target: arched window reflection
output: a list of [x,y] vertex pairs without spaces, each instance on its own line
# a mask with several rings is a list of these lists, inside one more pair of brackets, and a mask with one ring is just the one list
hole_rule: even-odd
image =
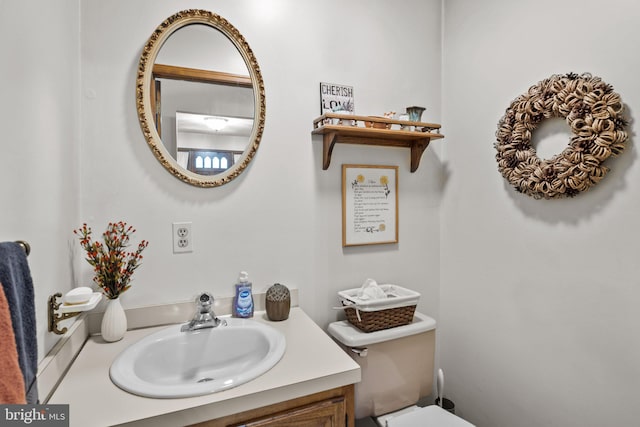
[[186,157],[187,165],[188,170],[198,174],[207,175],[211,175],[224,172],[235,164],[242,154],[240,151],[224,150],[185,149],[180,149],[179,153],[182,157]]

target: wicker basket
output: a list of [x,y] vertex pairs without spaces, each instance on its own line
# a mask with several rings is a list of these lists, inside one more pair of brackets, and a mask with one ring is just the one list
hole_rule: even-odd
[[411,324],[420,295],[419,293],[393,284],[384,284],[378,286],[385,294],[385,298],[362,298],[360,294],[360,288],[351,289],[338,292],[348,321],[363,332],[372,332]]
[[[359,329],[365,332],[372,332],[392,328],[409,324],[412,322],[416,305],[407,306],[375,311],[368,311],[358,310],[359,313],[356,313],[356,309],[350,307],[345,309],[345,313],[348,321]],[[357,319],[359,314],[360,320]]]

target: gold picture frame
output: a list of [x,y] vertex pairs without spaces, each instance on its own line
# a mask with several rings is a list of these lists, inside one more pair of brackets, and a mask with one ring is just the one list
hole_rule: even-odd
[[398,243],[398,166],[342,164],[342,247],[379,244]]

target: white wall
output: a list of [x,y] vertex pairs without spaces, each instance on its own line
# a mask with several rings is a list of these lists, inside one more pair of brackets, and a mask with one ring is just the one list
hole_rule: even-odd
[[[2,130],[5,140],[0,158],[2,211],[0,233],[1,240],[27,239],[34,248],[29,259],[35,284],[39,356],[40,360],[59,338],[47,332],[46,303],[48,295],[91,283],[91,271],[71,231],[86,221],[99,233],[111,220],[124,220],[138,227],[137,237],[150,240],[143,265],[136,273],[132,289],[122,297],[125,308],[188,300],[204,289],[220,296],[230,296],[239,271],[247,269],[258,292],[277,282],[300,289],[302,307],[322,326],[335,319],[336,291],[360,285],[368,277],[409,286],[425,294],[420,309],[436,315],[439,269],[439,204],[441,168],[437,142],[424,154],[420,170],[409,174],[409,150],[343,146],[335,147],[331,169],[321,171],[321,140],[311,140],[312,120],[319,115],[319,81],[354,85],[358,114],[378,114],[416,104],[428,107],[425,119],[437,122],[440,118],[440,2],[407,0],[400,7],[355,0],[346,5],[336,0],[314,5],[291,0],[195,1],[95,1],[0,0],[0,53],[4,65],[0,69]],[[258,59],[266,85],[267,121],[261,146],[249,170],[231,184],[215,189],[194,188],[175,179],[152,157],[140,130],[135,109],[135,73],[141,49],[154,29],[169,15],[186,8],[206,8],[225,17],[242,32]],[[341,163],[400,165],[400,244],[343,249],[341,245]],[[193,221],[195,253],[172,255],[171,222]],[[419,40],[419,55],[413,42]]]
[[447,136],[446,157],[447,178],[441,214],[442,234],[441,294],[439,339],[441,363],[446,372],[448,392],[462,414],[480,427],[601,426],[637,426],[640,412],[637,402],[640,373],[640,318],[637,314],[640,301],[637,212],[640,208],[640,186],[634,126],[629,127],[631,137],[626,152],[608,164],[612,170],[593,190],[568,200],[535,200],[516,193],[498,173],[494,147],[496,124],[513,99],[541,80],[555,73],[590,72],[613,85],[627,106],[632,119],[637,123],[640,98],[637,46],[639,35],[640,5],[634,1],[558,0],[519,1],[499,0],[449,0],[444,2],[443,127]]
[[69,241],[69,231],[79,222],[79,165],[78,161],[79,133],[79,0],[62,0],[54,2],[42,1],[0,1],[0,91],[2,98],[0,105],[0,127],[2,134],[2,153],[0,157],[0,206],[0,241],[26,240],[33,247],[29,260],[35,287],[38,345],[40,359],[58,339],[47,332],[46,303],[48,295],[69,289],[72,282],[72,259]]
[[[332,166],[326,172],[321,169],[321,139],[311,140],[312,120],[319,115],[319,83],[323,81],[354,86],[356,111],[361,114],[380,114],[389,110],[401,111],[408,105],[423,105],[429,109],[424,118],[438,123],[440,116],[440,1],[408,0],[397,3],[334,0],[310,3],[291,0],[235,0],[178,2],[166,0],[110,1],[86,0],[82,2],[82,168],[81,219],[100,230],[111,220],[124,220],[137,227],[136,237],[150,240],[143,265],[136,273],[131,290],[122,296],[125,308],[189,300],[205,289],[219,296],[231,296],[238,272],[246,268],[258,292],[277,282],[300,289],[301,306],[321,327],[336,319],[336,291],[361,285],[367,277],[415,288],[424,294],[422,310],[436,315],[439,274],[439,209],[441,164],[436,153],[441,143],[436,141],[423,157],[419,171],[409,173],[409,150],[340,145],[334,149]],[[187,186],[166,172],[151,153],[139,128],[135,107],[135,74],[141,49],[154,29],[169,15],[186,8],[204,8],[224,16],[245,36],[259,62],[266,87],[267,121],[261,145],[250,167],[233,182],[220,188],[204,189]],[[400,194],[400,244],[343,249],[341,245],[341,163],[399,165]],[[171,222],[193,221],[194,253],[172,254]],[[90,283],[91,271],[84,264],[77,285]]]
[[[91,283],[91,275],[71,231],[85,221],[100,232],[110,220],[126,220],[138,228],[137,237],[152,241],[131,291],[123,296],[125,308],[188,300],[203,289],[224,297],[230,295],[239,270],[248,269],[258,292],[277,282],[300,289],[302,306],[321,326],[334,319],[335,291],[358,285],[367,277],[409,285],[425,293],[422,309],[435,314],[437,304],[439,163],[437,142],[423,157],[423,167],[413,175],[408,172],[408,150],[336,147],[333,166],[327,171],[320,170],[321,143],[311,139],[312,120],[319,114],[319,81],[326,81],[354,85],[358,114],[377,114],[415,104],[428,106],[428,120],[439,121],[439,2],[406,1],[406,7],[416,12],[358,1],[346,6],[337,1],[322,3],[322,7],[310,7],[294,1],[218,1],[192,1],[178,5],[170,1],[76,1],[0,1],[1,102],[0,115],[5,142],[0,160],[2,212],[0,216],[0,240],[27,240],[33,247],[29,260],[35,285],[39,356],[40,360],[59,338],[47,332],[46,301],[51,294]],[[257,56],[266,84],[267,122],[261,147],[251,167],[239,178],[223,188],[198,189],[179,182],[162,169],[146,145],[138,124],[134,104],[135,71],[141,49],[152,31],[169,15],[186,8],[206,8],[225,17],[242,32]],[[392,164],[400,166],[400,244],[370,248],[341,249],[340,163]],[[192,254],[171,254],[171,222],[192,220],[196,251]],[[414,55],[407,40],[426,40],[427,55]]]
[[[481,427],[635,425],[640,414],[636,401],[640,356],[638,308],[636,214],[640,204],[634,131],[625,154],[609,163],[611,174],[589,192],[569,200],[538,201],[515,193],[497,171],[493,146],[496,124],[511,100],[538,81],[555,73],[589,71],[615,86],[635,120],[640,88],[637,82],[640,7],[634,1],[544,0],[532,2],[449,0],[445,2],[442,80],[440,73],[440,4],[436,1],[375,2],[330,0],[317,5],[289,0],[159,1],[48,1],[0,1],[1,111],[3,137],[0,239],[26,239],[34,246],[30,261],[36,287],[40,357],[56,340],[45,329],[46,296],[90,283],[90,275],[70,231],[85,220],[99,230],[110,220],[124,219],[138,227],[137,237],[152,241],[131,290],[123,297],[125,308],[185,300],[205,289],[221,296],[230,295],[238,270],[248,269],[258,291],[277,281],[300,289],[302,306],[321,326],[334,319],[335,291],[360,284],[367,277],[403,284],[423,292],[420,309],[438,318],[440,361],[447,374],[447,395],[456,401],[459,412]],[[153,30],[165,17],[183,8],[207,8],[225,17],[243,33],[259,59],[266,85],[267,122],[261,147],[250,168],[230,185],[214,189],[198,189],[183,184],[164,171],[144,142],[134,108],[135,71],[140,50]],[[446,139],[429,147],[416,174],[408,173],[409,154],[401,149],[336,146],[329,171],[320,170],[321,144],[310,136],[311,122],[318,114],[319,81],[354,85],[357,114],[374,114],[415,104],[427,106],[426,120],[442,121]],[[340,238],[340,166],[343,162],[400,165],[400,244],[342,249]],[[193,221],[195,253],[172,255],[170,230],[172,221]],[[446,164],[440,161],[446,146]]]

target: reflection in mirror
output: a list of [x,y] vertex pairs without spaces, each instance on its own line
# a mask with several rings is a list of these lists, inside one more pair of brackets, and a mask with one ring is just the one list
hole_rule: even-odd
[[264,87],[257,63],[249,47],[237,30],[219,16],[203,10],[187,10],[174,15],[161,24],[151,37],[141,56],[137,86],[138,115],[147,141],[158,159],[175,176],[193,185],[207,187],[225,184],[242,172],[251,160],[258,146],[264,126]]
[[[204,175],[210,175],[223,172],[234,165],[239,159],[244,151],[253,126],[253,118],[248,118],[211,115],[177,111],[175,119],[176,127],[176,138],[175,157],[179,165],[185,169]],[[167,138],[163,138],[164,145],[171,151],[167,144]],[[204,166],[199,166],[200,162],[204,162]]]

